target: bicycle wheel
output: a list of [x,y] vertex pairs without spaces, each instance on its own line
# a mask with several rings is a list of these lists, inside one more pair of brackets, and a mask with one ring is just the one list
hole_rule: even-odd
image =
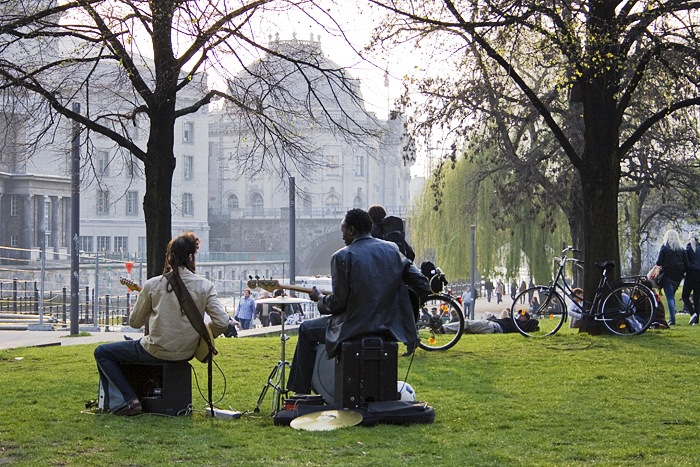
[[608,330],[615,334],[628,336],[641,334],[648,329],[652,322],[653,315],[657,305],[655,296],[652,290],[640,283],[632,282],[624,282],[612,286],[610,292],[602,299],[599,313],[595,315],[597,320],[602,320]]
[[419,311],[419,318],[416,324],[419,340],[419,347],[427,351],[446,350],[454,346],[459,340],[464,329],[464,317],[460,304],[455,298],[445,294],[431,294]]
[[[515,299],[511,309],[511,316],[513,324],[520,334],[526,337],[543,337],[551,335],[555,333],[561,328],[566,316],[566,310],[564,302],[559,294],[554,290],[547,286],[538,286],[526,290],[518,295]],[[533,298],[537,298],[537,304],[529,305],[531,294]],[[524,303],[520,303],[520,298],[524,296]]]

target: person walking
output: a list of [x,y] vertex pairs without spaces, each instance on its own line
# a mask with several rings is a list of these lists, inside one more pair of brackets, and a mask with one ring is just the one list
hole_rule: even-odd
[[250,289],[245,288],[244,291],[244,295],[239,302],[234,318],[241,323],[241,329],[245,330],[250,329],[250,325],[256,314],[255,303],[254,299],[252,298]]
[[503,300],[503,295],[505,292],[505,286],[501,279],[498,279],[495,290],[497,302],[497,304],[500,304]]
[[668,229],[663,238],[656,264],[662,268],[663,275],[660,286],[663,290],[667,303],[669,314],[668,325],[675,325],[676,321],[675,294],[684,276],[688,261],[686,251],[681,243],[679,235],[677,231],[673,229]]
[[486,293],[487,297],[487,301],[490,303],[491,301],[492,293],[494,289],[494,285],[492,280],[490,279],[486,279],[484,286]]
[[[698,324],[698,317],[700,301],[700,250],[698,247],[698,242],[699,232],[693,232],[690,237],[685,249],[687,258],[687,265],[684,285],[682,291],[682,300],[685,306],[689,311],[691,316],[689,324],[694,325]],[[689,297],[692,293],[692,301]]]
[[525,303],[525,299],[526,297],[523,293],[527,290],[527,285],[525,281],[523,280],[522,280],[518,291],[519,291],[520,294],[523,294],[520,298],[520,303],[523,304]]

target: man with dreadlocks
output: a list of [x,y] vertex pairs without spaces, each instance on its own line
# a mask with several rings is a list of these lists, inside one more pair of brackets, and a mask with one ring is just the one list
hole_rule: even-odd
[[[94,354],[106,400],[103,407],[117,415],[136,415],[142,412],[142,406],[120,367],[120,363],[144,363],[148,364],[188,360],[192,358],[199,341],[199,335],[183,312],[167,276],[161,274],[146,281],[130,316],[130,325],[137,329],[149,323],[149,334],[139,339],[103,344],[95,349]],[[195,273],[195,256],[200,242],[193,232],[185,232],[170,241],[167,248],[164,274],[171,272],[181,278],[200,312],[208,314],[211,319],[210,327],[215,337],[227,329],[229,318],[223,307],[211,282]]]

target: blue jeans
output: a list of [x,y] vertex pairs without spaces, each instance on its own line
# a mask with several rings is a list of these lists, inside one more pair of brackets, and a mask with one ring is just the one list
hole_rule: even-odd
[[668,307],[669,315],[669,324],[676,324],[675,316],[676,312],[675,301],[675,293],[679,286],[680,281],[675,281],[668,278],[663,278],[663,289],[666,299]]
[[130,341],[122,341],[99,345],[94,351],[94,355],[105,397],[104,408],[110,411],[115,411],[138,397],[126,378],[119,363],[143,363],[150,364],[167,362],[149,354],[141,345],[139,339]]
[[252,319],[247,319],[237,318],[241,326],[242,331],[243,330],[247,330],[250,329],[250,326]]
[[326,316],[302,322],[299,328],[299,335],[297,344],[291,366],[287,388],[292,391],[298,394],[311,394],[312,379],[316,356],[316,348],[319,343],[324,343],[328,322],[330,318]]

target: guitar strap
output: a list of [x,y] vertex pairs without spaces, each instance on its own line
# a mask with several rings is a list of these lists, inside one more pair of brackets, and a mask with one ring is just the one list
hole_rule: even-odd
[[208,333],[205,326],[203,316],[198,309],[180,276],[170,271],[164,275],[175,294],[180,304],[182,310],[187,317],[193,327],[207,344],[209,349],[209,356],[206,358],[208,370],[208,400],[211,416],[214,417],[215,413],[213,402],[212,374],[213,356],[218,354]]
[[206,328],[202,313],[200,312],[180,276],[170,271],[164,275],[175,294],[180,304],[182,310],[187,317],[193,327],[207,344],[209,349],[210,355],[217,355],[217,352]]

